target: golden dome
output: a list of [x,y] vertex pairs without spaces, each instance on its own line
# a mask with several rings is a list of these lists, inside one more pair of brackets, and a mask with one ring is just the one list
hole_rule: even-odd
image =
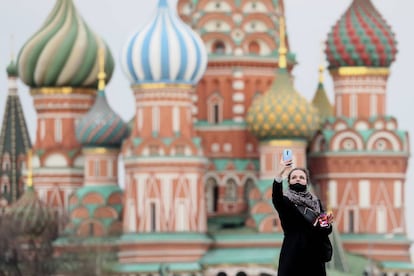
[[292,138],[302,138],[309,139],[318,128],[319,124],[319,117],[317,109],[295,90],[289,75],[285,68],[281,68],[270,90],[263,95],[255,99],[248,111],[246,120],[248,129],[259,139]]

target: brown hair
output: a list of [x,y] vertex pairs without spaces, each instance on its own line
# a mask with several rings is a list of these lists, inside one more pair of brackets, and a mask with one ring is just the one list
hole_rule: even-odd
[[309,184],[310,184],[310,178],[309,171],[305,168],[295,168],[291,170],[288,175],[287,179],[289,184],[290,184],[290,181],[292,172],[299,170],[305,173],[306,177],[306,183]]

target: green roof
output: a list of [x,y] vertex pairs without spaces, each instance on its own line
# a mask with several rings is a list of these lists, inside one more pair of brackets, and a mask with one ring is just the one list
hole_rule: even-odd
[[249,264],[266,265],[275,266],[280,252],[280,248],[254,248],[250,247],[248,248],[225,248],[215,249],[208,251],[206,255],[202,258],[201,263],[204,265],[221,265],[242,264],[244,265]]
[[211,240],[207,235],[207,234],[191,232],[148,232],[146,233],[130,233],[124,234],[120,237],[119,242],[123,243],[132,242],[155,242],[153,241],[163,242],[174,241],[201,242],[209,243]]
[[381,262],[381,267],[386,270],[396,270],[400,271],[402,270],[407,271],[414,272],[414,264],[412,263],[406,262],[388,261],[384,261],[386,262]]
[[143,272],[159,272],[162,265],[167,266],[170,271],[177,272],[183,272],[202,271],[201,265],[195,262],[191,263],[144,263],[122,264],[118,263],[109,265],[109,270],[112,272],[122,273]]

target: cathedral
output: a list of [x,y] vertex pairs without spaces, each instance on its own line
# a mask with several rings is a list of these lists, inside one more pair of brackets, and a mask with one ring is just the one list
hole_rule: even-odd
[[[174,275],[179,276],[276,276],[283,233],[278,216],[271,202],[272,184],[284,148],[292,149],[296,166],[310,168],[313,190],[335,216],[334,229],[330,237],[333,247],[333,258],[327,265],[327,275],[349,275],[414,276],[406,225],[404,196],[406,173],[410,154],[408,132],[398,128],[398,119],[386,113],[387,80],[397,52],[397,43],[393,31],[371,0],[354,0],[326,35],[324,52],[333,84],[334,102],[330,103],[322,78],[325,68],[321,66],[313,100],[309,101],[296,90],[291,72],[297,63],[295,54],[290,50],[285,17],[285,7],[289,0],[178,0],[176,7],[165,0],[159,0],[150,22],[126,39],[121,53],[112,53],[107,43],[87,25],[94,18],[83,18],[72,0],[58,0],[36,33],[29,37],[7,69],[9,91],[0,133],[0,207],[11,212],[33,206],[25,220],[39,231],[51,214],[59,219],[59,236],[54,243],[55,252],[64,252],[75,245],[99,243],[116,255],[115,260],[104,267],[109,275],[138,276]],[[119,63],[134,97],[134,116],[127,123],[110,106],[104,89],[114,73],[115,56],[120,56]],[[34,142],[30,139],[17,88],[18,78],[28,87],[37,115],[37,127]],[[122,160],[124,183],[119,183],[118,164]],[[30,205],[29,200],[43,203]]]

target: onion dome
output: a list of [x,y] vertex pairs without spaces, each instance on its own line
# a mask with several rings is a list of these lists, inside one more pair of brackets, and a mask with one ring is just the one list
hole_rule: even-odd
[[17,66],[14,60],[11,60],[10,64],[8,65],[6,70],[8,77],[17,77],[18,75]]
[[114,70],[114,63],[113,58],[106,43],[90,29],[79,14],[71,0],[56,1],[56,5],[41,28],[28,40],[20,51],[18,59],[18,68],[19,76],[24,83],[33,88],[44,87],[63,87],[65,86],[83,88],[96,87],[96,76],[98,72],[98,48],[104,48],[107,62],[105,70],[108,82]]
[[82,117],[76,128],[76,135],[78,140],[83,146],[102,147],[119,147],[128,134],[129,133],[128,124],[123,121],[119,115],[114,112],[108,104],[104,90],[105,88],[104,55],[104,51],[101,49],[99,56],[99,64],[100,70],[98,76],[98,88],[99,90],[94,104],[87,114]]
[[286,69],[280,69],[271,89],[263,95],[256,98],[250,107],[247,114],[247,124],[248,130],[254,134],[257,138],[262,140],[280,138],[310,138],[317,129],[319,125],[319,118],[317,110],[301,95],[295,91],[290,77]]
[[83,146],[102,147],[119,147],[128,134],[128,125],[123,121],[121,117],[112,110],[107,101],[105,94],[106,92],[99,90],[94,104],[88,113],[84,116],[81,119],[77,125],[76,130],[76,135],[78,140]]
[[19,232],[18,234],[39,236],[45,231],[46,227],[50,226],[53,221],[52,214],[46,205],[38,197],[32,185],[30,185],[20,199],[13,204],[10,208],[8,214]]
[[397,52],[395,36],[390,27],[379,13],[370,0],[354,0],[348,9],[333,27],[328,37],[325,50],[329,64],[329,68],[333,69],[344,66],[389,67],[394,60]]
[[207,63],[207,55],[205,47],[200,37],[191,28],[186,25],[168,5],[166,0],[160,0],[157,11],[153,19],[141,30],[133,34],[131,38],[127,41],[122,54],[121,61],[123,69],[132,84],[157,83],[174,83],[195,84],[200,80],[205,71]]

